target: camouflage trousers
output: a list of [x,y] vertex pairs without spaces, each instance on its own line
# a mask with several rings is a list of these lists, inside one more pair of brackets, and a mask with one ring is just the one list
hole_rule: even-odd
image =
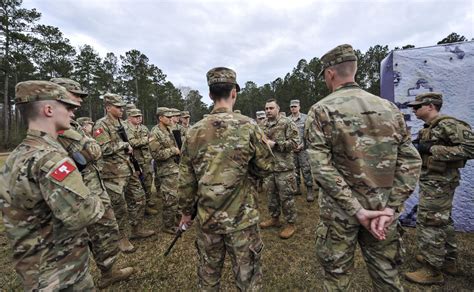
[[460,184],[457,182],[426,181],[420,181],[420,195],[417,218],[417,233],[418,247],[425,260],[434,267],[441,268],[444,263],[445,259],[453,260],[457,260],[457,248],[453,221],[451,217],[452,204],[455,188]]
[[144,184],[146,188],[145,192],[145,196],[146,204],[152,200],[152,194],[153,174],[153,169],[150,161],[139,161],[140,166],[141,166],[144,178]]
[[98,193],[105,209],[104,215],[95,223],[87,227],[91,244],[90,246],[93,258],[101,272],[106,272],[113,266],[119,254],[118,241],[120,238],[119,229],[118,225],[109,195],[104,189],[101,179],[96,169],[89,168],[83,171],[82,173],[85,183],[91,191],[93,193]]
[[274,172],[265,178],[264,183],[264,188],[268,195],[268,205],[269,211],[272,217],[275,218],[280,216],[282,210],[286,220],[289,223],[295,223],[297,214],[294,198],[294,194],[296,193],[296,180],[293,170],[282,172]]
[[89,272],[83,276],[79,281],[72,285],[68,286],[68,287],[63,289],[59,289],[60,292],[66,292],[85,291],[96,291],[92,276]]
[[309,161],[309,157],[307,152],[306,150],[302,150],[298,152],[294,152],[295,176],[296,174],[297,191],[298,189],[299,192],[301,183],[300,172],[302,172],[305,184],[308,188],[313,186],[313,178],[311,173],[311,169]]
[[259,233],[258,225],[254,225],[242,230],[227,234],[204,233],[198,226],[197,231],[197,236],[195,244],[197,249],[199,260],[198,272],[199,282],[199,289],[205,291],[219,291],[220,285],[220,281],[226,253],[230,256],[236,285],[240,291],[258,291],[262,290],[262,272],[260,260],[262,251],[264,246]]
[[103,179],[107,192],[110,196],[115,215],[119,228],[120,233],[122,237],[129,235],[130,230],[129,226],[137,226],[143,221],[144,217],[145,197],[144,192],[137,175],[133,174],[129,177],[107,178]]
[[169,228],[174,227],[178,225],[177,219],[178,215],[178,199],[177,192],[178,174],[170,174],[172,175],[163,176],[159,177],[160,183],[160,192],[162,199],[162,208],[163,223],[165,228]]
[[330,221],[322,220],[318,225],[316,232],[316,253],[319,261],[324,269],[324,281],[323,286],[325,291],[350,291],[350,287],[352,280],[351,274],[354,269],[354,255],[358,241],[367,267],[373,283],[373,290],[378,291],[403,291],[398,272],[398,266],[401,264],[404,251],[402,247],[401,231],[401,227],[396,219],[388,228],[387,239],[382,241],[378,241],[363,227],[356,222],[350,222]]

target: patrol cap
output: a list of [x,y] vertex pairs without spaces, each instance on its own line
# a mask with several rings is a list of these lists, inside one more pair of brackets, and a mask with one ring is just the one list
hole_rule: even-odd
[[170,109],[166,107],[158,107],[156,111],[156,115],[161,116],[163,116],[170,117],[171,115]]
[[321,57],[322,68],[318,76],[323,75],[325,69],[334,65],[350,61],[357,61],[357,57],[351,45],[347,44],[343,44],[336,47],[329,51]]
[[138,116],[142,116],[141,110],[140,109],[136,109],[137,108],[133,109],[130,109],[127,113],[128,116],[134,117]]
[[256,114],[257,119],[263,118],[267,118],[266,117],[265,111],[257,111]]
[[181,111],[175,108],[169,108],[170,116],[181,116]]
[[86,125],[87,124],[95,125],[94,124],[94,123],[90,117],[79,117],[81,118],[77,118],[76,121],[82,126]]
[[130,111],[132,109],[136,109],[136,105],[132,103],[129,103],[125,105],[125,109],[128,111]]
[[28,81],[20,82],[15,86],[15,104],[27,103],[31,102],[47,100],[55,100],[78,108],[81,104],[77,102],[70,99],[69,94],[65,88],[59,85],[52,82],[47,81],[33,80]]
[[103,95],[104,103],[106,104],[110,104],[117,107],[124,107],[126,104],[123,100],[121,96],[117,94],[111,93],[107,93]]
[[207,75],[207,81],[209,86],[213,84],[222,83],[228,83],[235,84],[236,86],[237,92],[240,92],[240,87],[237,82],[236,79],[236,74],[234,70],[228,68],[222,67],[217,67],[208,71],[206,77]]
[[87,97],[89,95],[87,92],[83,91],[79,83],[71,79],[67,78],[52,78],[50,81],[59,85],[63,86],[66,90],[83,98]]
[[443,102],[442,99],[442,95],[441,93],[433,92],[429,92],[427,93],[418,94],[415,98],[415,101],[410,102],[406,105],[410,107],[420,105],[435,104],[439,104],[440,106]]
[[299,106],[300,105],[300,101],[296,99],[295,100],[291,100],[290,103],[290,107],[293,106]]
[[183,118],[187,118],[191,116],[190,115],[189,111],[183,111],[182,110],[181,115]]

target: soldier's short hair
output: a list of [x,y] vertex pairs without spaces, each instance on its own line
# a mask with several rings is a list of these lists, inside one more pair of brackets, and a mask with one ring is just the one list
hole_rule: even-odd
[[236,86],[235,84],[229,83],[217,83],[209,85],[210,94],[213,101],[215,101],[228,98],[229,97],[231,92]]
[[45,101],[36,101],[38,102],[26,103],[21,103],[16,105],[20,114],[22,120],[25,125],[28,125],[29,122],[34,120],[38,118],[40,115],[40,110],[42,106],[43,106]]
[[274,98],[269,98],[271,99],[267,99],[266,103],[274,102],[275,104],[279,106],[279,105],[276,99]]

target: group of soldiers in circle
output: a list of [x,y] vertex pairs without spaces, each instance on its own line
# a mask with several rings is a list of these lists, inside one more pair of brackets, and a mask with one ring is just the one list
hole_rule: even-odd
[[[156,112],[157,125],[150,131],[143,125],[140,109],[126,105],[120,95],[108,93],[103,96],[106,115],[94,123],[89,117],[74,119],[74,112],[88,95],[77,82],[66,78],[55,78],[49,81],[27,81],[16,84],[15,104],[28,127],[27,136],[10,155],[1,170],[0,185],[0,204],[7,234],[13,249],[13,262],[26,290],[93,290],[95,285],[89,272],[89,250],[101,273],[98,287],[103,288],[130,277],[135,269],[131,267],[117,268],[116,261],[120,252],[133,253],[136,249],[130,240],[153,236],[156,231],[143,228],[144,214],[157,215],[151,189],[153,181],[162,199],[163,231],[172,234],[185,229],[196,220],[199,290],[219,290],[225,253],[230,255],[237,288],[245,290],[262,290],[261,254],[264,248],[259,230],[283,226],[279,218],[282,212],[286,223],[278,236],[288,240],[296,231],[296,210],[294,196],[300,193],[300,170],[307,190],[307,201],[311,202],[319,196],[320,215],[316,230],[316,255],[324,270],[323,286],[326,291],[347,290],[351,285],[355,247],[359,243],[375,291],[403,291],[398,269],[403,259],[399,217],[404,202],[419,182],[420,196],[417,232],[420,254],[415,256],[421,265],[420,269],[404,275],[408,280],[422,284],[440,284],[444,282],[443,273],[457,274],[457,254],[451,211],[453,195],[460,179],[459,169],[474,156],[474,136],[469,125],[461,120],[440,114],[442,94],[432,92],[418,95],[409,105],[417,117],[426,123],[417,140],[412,141],[402,114],[394,104],[361,89],[355,82],[357,59],[352,46],[345,44],[336,47],[321,57],[323,77],[331,94],[312,106],[307,116],[301,113],[298,99],[290,102],[291,117],[281,116],[277,98],[268,100],[263,111],[256,113],[256,121],[232,110],[240,90],[234,70],[223,67],[212,68],[207,74],[210,96],[214,103],[213,112],[189,127],[189,113],[159,106]],[[271,218],[260,220],[255,197],[262,186],[268,197],[268,207]],[[315,196],[313,181],[317,183]]]

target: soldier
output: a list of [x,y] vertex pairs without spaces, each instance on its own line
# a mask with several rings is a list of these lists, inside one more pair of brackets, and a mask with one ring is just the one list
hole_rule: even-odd
[[181,126],[185,129],[184,130],[185,135],[190,126],[190,115],[189,111],[182,111],[181,114],[180,122]]
[[94,123],[91,118],[87,117],[81,117],[76,120],[79,125],[80,125],[82,130],[88,137],[92,137],[92,131],[94,124]]
[[414,141],[423,160],[420,182],[420,195],[417,219],[417,237],[420,254],[415,257],[423,266],[414,272],[404,274],[406,278],[413,282],[421,284],[441,284],[445,281],[441,271],[454,276],[459,272],[456,264],[457,256],[457,247],[451,214],[453,197],[460,180],[460,173],[459,169],[464,167],[466,160],[474,158],[474,136],[469,125],[463,121],[439,113],[443,103],[441,93],[431,92],[420,94],[409,104],[417,118],[425,122],[424,128],[418,133],[418,139]]
[[[193,211],[197,209],[198,222],[196,244],[200,264],[198,268],[199,288],[203,290],[219,290],[221,274],[226,252],[230,254],[236,285],[240,291],[258,291],[262,289],[262,273],[260,259],[263,246],[258,227],[259,215],[255,200],[256,194],[252,177],[262,177],[269,173],[272,160],[271,151],[264,141],[263,132],[250,118],[232,112],[239,88],[234,70],[220,67],[209,70],[207,74],[210,96],[214,103],[214,108],[210,115],[190,128],[183,150],[179,176],[180,209],[183,213],[180,224],[182,228],[190,225]],[[235,141],[239,141],[239,147],[236,146]]]
[[133,149],[128,142],[123,141],[119,131],[125,132],[120,120],[123,114],[123,108],[125,104],[119,95],[111,93],[106,93],[103,97],[106,116],[98,120],[94,127],[93,134],[94,138],[98,141],[102,151],[103,156],[100,162],[102,166],[102,176],[106,190],[110,197],[113,208],[116,216],[121,238],[119,242],[119,247],[122,252],[129,253],[134,252],[136,249],[129,240],[129,224],[132,228],[130,238],[145,238],[153,235],[155,231],[149,230],[145,230],[141,227],[144,216],[145,195],[139,180],[133,169],[129,157],[133,153]]
[[125,116],[122,117],[123,119],[127,119],[128,118],[128,114],[130,110],[135,109],[137,108],[135,104],[133,103],[129,103],[125,105]]
[[155,174],[159,181],[160,185],[160,192],[163,202],[163,232],[171,234],[175,234],[177,229],[178,204],[177,191],[178,167],[180,150],[170,129],[173,125],[172,118],[175,113],[168,108],[158,107],[156,113],[158,124],[152,128],[149,142],[151,154],[156,164],[157,170]]
[[256,121],[259,126],[262,126],[264,121],[266,118],[266,116],[265,111],[257,111],[256,114]]
[[354,253],[358,242],[376,291],[403,291],[398,274],[398,268],[402,259],[401,238],[397,224],[398,213],[404,201],[414,189],[419,176],[421,160],[419,155],[411,143],[410,134],[406,127],[403,115],[394,104],[362,90],[354,81],[357,68],[357,58],[351,45],[344,44],[332,49],[321,58],[322,69],[327,87],[332,93],[311,107],[305,126],[305,135],[313,176],[320,185],[320,219],[316,232],[316,244],[317,256],[324,269],[324,290],[329,291],[350,291],[351,273],[354,267]]
[[142,124],[142,115],[140,109],[130,109],[127,114],[127,131],[129,142],[133,149],[133,153],[141,168],[143,175],[143,182],[146,188],[145,191],[146,201],[145,214],[150,215],[154,215],[159,214],[157,210],[153,208],[155,205],[152,198],[152,194],[153,172],[151,162],[152,160],[149,147],[149,131],[147,127]]
[[309,158],[306,149],[304,149],[304,127],[307,116],[306,114],[300,113],[300,100],[291,100],[290,103],[291,119],[297,126],[300,139],[300,143],[294,151],[294,155],[295,171],[297,186],[297,194],[301,194],[301,182],[300,173],[302,172],[307,191],[307,202],[314,202],[313,189],[313,179],[311,173],[311,168],[309,162]]
[[296,191],[296,181],[294,173],[294,169],[293,152],[299,144],[299,137],[297,127],[289,118],[283,117],[279,114],[279,106],[274,98],[266,101],[265,109],[267,118],[263,123],[262,127],[269,144],[273,151],[274,155],[274,162],[271,175],[264,179],[264,188],[268,193],[269,201],[268,206],[271,218],[259,224],[262,229],[281,226],[279,218],[282,209],[286,220],[287,224],[283,230],[279,234],[280,238],[287,239],[291,237],[296,230],[295,222],[297,213],[294,198]]
[[13,262],[22,282],[25,291],[50,291],[69,290],[73,291],[94,290],[94,283],[89,271],[89,251],[86,227],[98,221],[104,215],[104,207],[99,197],[91,192],[84,183],[76,165],[56,139],[57,132],[69,129],[71,120],[74,116],[73,111],[80,104],[70,99],[70,94],[62,87],[49,81],[26,81],[16,84],[15,105],[28,127],[27,136],[9,156],[1,170],[0,191],[0,205],[7,235],[13,248]]
[[186,132],[184,128],[180,123],[182,112],[177,109],[173,108],[169,108],[172,115],[171,120],[172,118],[172,123],[169,127],[170,131],[172,132],[177,144],[179,149],[182,146],[184,138],[185,138]]
[[[97,164],[102,155],[100,147],[96,141],[85,133],[78,122],[71,120],[71,128],[65,131],[58,132],[58,141],[68,153],[69,157],[75,161],[81,173],[84,182],[91,192],[99,196],[106,211],[99,221],[87,227],[91,243],[90,247],[95,261],[100,271],[102,276],[99,282],[99,288],[104,288],[118,281],[129,278],[133,272],[133,268],[129,267],[122,269],[117,268],[115,264],[120,252],[118,242],[120,238],[118,226],[109,196],[104,187]],[[70,94],[70,99],[82,105],[83,99],[89,95],[82,90],[80,84],[73,80],[66,78],[53,78],[50,81],[64,87]]]

